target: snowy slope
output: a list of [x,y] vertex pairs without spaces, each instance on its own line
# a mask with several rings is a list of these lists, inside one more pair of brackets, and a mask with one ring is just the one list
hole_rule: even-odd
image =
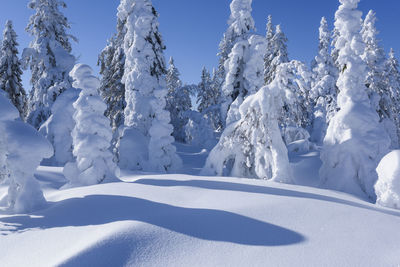
[[[398,266],[400,262],[400,212],[379,207],[346,194],[307,187],[280,184],[258,180],[180,175],[124,174],[123,182],[61,190],[57,189],[64,183],[60,168],[41,167],[37,174],[41,181],[49,204],[48,208],[29,215],[0,215],[0,266],[201,266]],[[194,171],[196,154],[202,158],[204,154],[192,152],[188,147],[181,147],[186,156],[186,164]],[[4,187],[0,187],[0,196],[4,191]]]

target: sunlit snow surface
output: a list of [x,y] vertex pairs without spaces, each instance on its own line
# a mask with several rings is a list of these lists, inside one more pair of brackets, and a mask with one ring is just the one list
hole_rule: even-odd
[[[58,190],[65,182],[61,168],[40,167],[37,173],[49,204],[46,209],[27,215],[0,215],[0,266],[208,266],[398,266],[400,262],[400,212],[379,207],[346,194],[309,187],[280,184],[259,180],[192,176],[198,173],[207,155],[207,151],[177,144],[178,149],[186,167],[185,172],[191,175],[180,174],[160,175],[123,172],[123,182],[62,190]],[[304,155],[291,156],[296,182],[311,185],[317,185],[315,169],[320,163],[317,151]],[[0,196],[7,190],[3,185],[0,189]]]

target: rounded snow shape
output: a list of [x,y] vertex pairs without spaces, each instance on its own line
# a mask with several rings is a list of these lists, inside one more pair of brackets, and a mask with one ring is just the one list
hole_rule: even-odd
[[400,150],[396,150],[391,152],[384,157],[379,164],[377,168],[377,171],[379,178],[375,186],[375,192],[377,196],[377,204],[391,208],[400,209]]

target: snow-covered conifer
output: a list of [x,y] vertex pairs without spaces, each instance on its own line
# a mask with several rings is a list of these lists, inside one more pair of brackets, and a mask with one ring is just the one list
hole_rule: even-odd
[[372,200],[376,199],[374,185],[377,179],[376,167],[381,159],[388,151],[390,140],[386,132],[379,124],[379,117],[370,103],[365,84],[366,66],[361,57],[364,52],[365,48],[360,32],[361,28],[361,12],[356,9],[360,0],[340,0],[341,4],[335,15],[335,26],[339,32],[339,37],[335,45],[339,52],[338,62],[340,66],[340,72],[337,84],[339,90],[338,101],[339,112],[331,119],[324,142],[321,158],[323,164],[320,170],[321,183],[325,187],[354,194],[363,197],[368,197]]
[[279,182],[292,183],[292,175],[288,157],[288,151],[282,139],[281,132],[278,123],[284,103],[289,101],[286,97],[292,94],[281,82],[278,78],[270,84],[262,88],[256,93],[246,98],[240,108],[240,120],[228,125],[224,131],[218,143],[210,153],[202,172],[205,175],[229,176],[268,179]]
[[391,101],[392,103],[391,108],[391,112],[394,116],[393,118],[397,131],[397,135],[400,141],[400,80],[399,63],[396,57],[393,49],[390,49],[389,56],[386,61],[385,66],[385,77],[386,81],[387,89],[390,93]]
[[314,61],[314,67],[312,71],[313,77],[312,87],[310,93],[309,98],[313,108],[313,116],[311,136],[311,140],[318,144],[322,144],[330,119],[335,115],[337,107],[336,101],[337,95],[337,91],[336,82],[338,73],[329,51],[330,51],[331,35],[325,18],[323,17],[321,20],[319,31],[319,51]]
[[76,59],[71,54],[71,46],[70,39],[76,39],[66,32],[70,27],[67,18],[60,12],[59,7],[65,8],[66,4],[62,1],[58,0],[30,0],[28,7],[37,12],[30,18],[27,30],[34,38],[29,47],[24,50],[22,58],[26,69],[29,65],[32,75],[31,79],[32,89],[29,98],[28,114],[27,121],[38,129],[51,115],[51,108],[55,100],[62,92],[71,87],[71,81],[69,77],[69,73],[73,67]]
[[53,156],[53,149],[50,143],[43,137],[31,126],[23,122],[19,118],[19,112],[9,101],[4,94],[0,92],[0,112],[2,115],[0,118],[0,170],[1,174],[0,179],[8,179],[8,194],[0,201],[0,205],[6,206],[11,212],[22,213],[27,213],[43,207],[46,202],[39,184],[34,177],[34,173],[43,158],[47,158]]
[[69,88],[58,96],[51,109],[52,114],[46,122],[40,127],[39,132],[48,139],[54,148],[54,153],[53,157],[44,160],[41,164],[53,166],[63,166],[68,162],[73,161],[73,142],[71,134],[75,126],[75,121],[73,117],[75,110],[72,104],[78,99],[80,91],[74,88]]
[[73,116],[75,122],[75,126],[72,132],[73,144],[73,154],[76,161],[67,163],[64,168],[64,175],[70,182],[70,186],[89,185],[97,184],[109,179],[111,180],[116,179],[118,168],[113,161],[113,156],[110,150],[112,136],[112,132],[109,119],[103,115],[107,107],[100,97],[98,90],[100,86],[100,82],[96,77],[92,75],[92,70],[88,65],[78,64],[73,69],[70,75],[74,80],[73,87],[81,89],[79,97],[73,105],[75,112]]
[[269,15],[266,27],[266,32],[267,48],[264,57],[264,82],[267,83],[269,79],[268,75],[269,76],[271,64],[271,60],[273,59],[272,54],[273,54],[272,45],[272,40],[275,34],[275,28],[273,24],[272,23],[272,17],[273,16]]
[[283,63],[279,65],[275,72],[275,83],[288,94],[283,100],[283,108],[278,111],[280,115],[278,120],[286,145],[296,141],[309,138],[309,133],[305,130],[308,130],[311,124],[311,117],[312,107],[308,100],[309,99],[308,95],[310,90],[311,82],[311,74],[306,65],[299,61],[294,60],[287,63]]
[[[107,105],[107,109],[104,114],[110,119],[112,128],[115,135],[118,135],[117,130],[124,122],[124,110],[126,105],[125,100],[125,87],[122,82],[122,78],[124,73],[125,57],[123,46],[123,42],[125,33],[124,22],[118,19],[117,28],[117,33],[109,41],[107,45],[99,55],[98,64],[100,67],[100,73],[102,76],[100,90],[101,95]],[[115,143],[116,139],[112,142]]]
[[197,99],[198,109],[201,113],[211,105],[211,104],[208,102],[213,100],[211,84],[211,76],[208,70],[204,67],[203,67],[201,76],[201,80],[198,87],[198,92]]
[[269,66],[264,72],[264,79],[267,84],[271,82],[275,79],[276,71],[278,66],[283,63],[289,62],[287,47],[287,39],[285,35],[282,30],[280,25],[277,25],[275,33],[270,42],[269,48],[270,54],[269,58],[265,64],[268,64]]
[[[125,99],[127,105],[125,109],[125,129],[118,148],[124,147],[126,142],[126,147],[134,147],[139,142],[146,140],[148,141],[147,151],[136,151],[120,150],[119,159],[123,167],[134,169],[149,169],[155,171],[167,171],[180,168],[181,161],[176,153],[176,149],[173,145],[174,140],[172,136],[173,128],[170,122],[170,113],[165,109],[167,90],[165,76],[166,72],[163,52],[165,48],[158,30],[158,15],[150,0],[122,0],[118,9],[118,18],[122,21],[126,20],[126,33],[124,41],[124,50],[126,55],[125,68],[123,79],[125,86]],[[138,154],[132,158],[132,153]]]
[[7,21],[3,35],[3,39],[1,44],[0,55],[0,88],[8,93],[8,95],[14,105],[18,110],[20,114],[21,118],[25,118],[27,106],[27,102],[26,93],[22,85],[21,80],[22,71],[21,68],[21,64],[18,58],[17,40],[17,36],[13,28],[13,25],[11,21]]
[[391,139],[392,147],[398,147],[399,142],[396,127],[395,118],[399,115],[392,113],[392,107],[394,104],[391,98],[389,89],[386,83],[385,71],[386,55],[377,38],[378,31],[375,26],[376,20],[375,12],[371,10],[367,15],[364,21],[363,26],[361,31],[362,37],[366,47],[362,57],[367,65],[367,74],[365,83],[366,83],[368,90],[368,94],[372,105],[378,113],[381,122]]
[[171,123],[174,129],[173,131],[173,135],[175,139],[182,142],[185,141],[185,132],[184,127],[188,121],[186,112],[191,109],[192,105],[190,97],[190,93],[187,86],[182,86],[182,83],[180,79],[180,75],[179,71],[175,65],[173,58],[171,56],[169,63],[169,67],[167,71],[166,80],[167,84],[168,92],[166,100],[166,108],[170,113],[171,119]]
[[239,119],[239,107],[242,103],[245,97],[258,91],[263,86],[264,80],[263,74],[264,66],[264,55],[266,47],[266,41],[264,37],[256,35],[252,35],[248,38],[237,42],[233,48],[225,65],[227,72],[226,78],[222,88],[222,92],[224,101],[221,106],[222,119],[226,124],[226,125]]

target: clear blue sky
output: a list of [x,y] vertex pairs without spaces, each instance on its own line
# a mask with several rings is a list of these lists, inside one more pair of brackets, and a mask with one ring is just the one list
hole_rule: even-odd
[[[230,0],[153,0],[153,4],[160,14],[160,30],[167,48],[166,59],[173,56],[182,76],[183,81],[189,83],[198,83],[203,65],[211,70],[217,63],[218,44],[227,26],[226,22],[229,16],[229,8]],[[318,43],[318,26],[322,16],[326,16],[332,29],[334,14],[339,4],[338,0],[253,0],[253,16],[256,22],[257,32],[264,35],[266,19],[270,13],[273,17],[274,24],[281,24],[289,40],[289,55],[291,59],[297,59],[309,63],[316,53]],[[73,52],[80,62],[91,65],[97,71],[97,56],[105,45],[107,40],[115,30],[116,18],[116,9],[120,0],[65,0],[68,6],[64,11],[72,26],[70,33],[79,38],[79,43],[73,45]],[[377,27],[381,33],[379,37],[387,52],[392,46],[400,55],[400,0],[361,0],[360,9],[366,14],[370,8],[376,11],[378,19]],[[27,8],[28,0],[1,0],[0,17],[1,29],[7,19],[12,19],[19,37],[20,51],[28,45],[31,38],[24,30],[32,11]],[[27,74],[23,82],[27,84]]]

